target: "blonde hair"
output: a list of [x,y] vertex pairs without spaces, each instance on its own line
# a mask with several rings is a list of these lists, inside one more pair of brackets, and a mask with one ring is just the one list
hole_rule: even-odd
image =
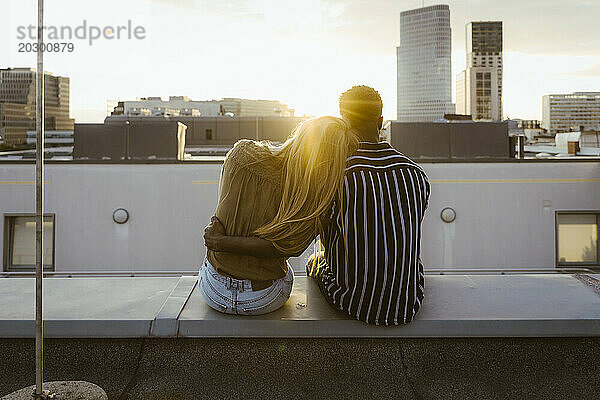
[[283,176],[282,197],[278,212],[272,221],[258,228],[254,233],[263,238],[272,242],[275,248],[285,254],[297,254],[303,251],[323,228],[319,217],[329,211],[334,200],[338,199],[341,205],[341,198],[346,160],[358,147],[358,138],[346,120],[330,116],[325,116],[305,121],[296,127],[289,139],[280,147],[272,149],[274,156],[280,158],[284,166]]

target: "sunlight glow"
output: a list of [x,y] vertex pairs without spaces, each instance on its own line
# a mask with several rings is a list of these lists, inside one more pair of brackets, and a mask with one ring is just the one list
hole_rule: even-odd
[[[338,115],[337,102],[339,94],[355,84],[374,86],[381,94],[384,104],[383,114],[386,119],[396,119],[396,47],[399,43],[399,12],[420,5],[413,2],[379,1],[375,3],[347,0],[334,1],[234,0],[228,2],[148,0],[85,2],[70,0],[46,0],[47,24],[76,26],[84,20],[99,25],[117,25],[131,20],[146,27],[147,39],[134,42],[126,40],[98,41],[91,47],[77,41],[74,53],[46,54],[47,71],[71,78],[71,114],[80,122],[102,121],[106,115],[106,100],[124,100],[147,96],[183,95],[199,100],[233,97],[279,100],[296,109],[296,115]],[[464,23],[469,20],[500,19],[505,21],[504,105],[505,115],[517,118],[541,118],[541,96],[552,92],[600,90],[600,57],[589,40],[590,32],[571,30],[557,36],[554,31],[568,28],[548,24],[558,18],[557,13],[571,12],[580,24],[588,18],[572,8],[537,6],[510,1],[494,10],[472,2],[449,1],[453,31],[452,74],[453,96],[455,76],[464,66]],[[16,26],[34,23],[34,3],[15,0],[4,0],[3,5],[5,11],[0,17],[0,33],[11,40],[0,42],[0,66],[6,67],[35,65],[33,53],[17,53]],[[530,28],[514,23],[512,15],[521,15],[524,10],[532,16]],[[548,53],[550,37],[554,45],[553,53]]]

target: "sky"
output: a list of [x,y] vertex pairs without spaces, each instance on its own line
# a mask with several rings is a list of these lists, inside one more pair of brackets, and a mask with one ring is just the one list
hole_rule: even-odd
[[[277,99],[295,108],[297,115],[337,115],[337,100],[340,93],[357,83],[373,86],[382,94],[385,119],[396,119],[396,47],[399,43],[399,13],[423,5],[450,4],[452,32],[452,80],[454,97],[455,75],[465,67],[465,24],[471,21],[490,20],[504,21],[504,117],[541,120],[541,98],[544,94],[580,91],[600,91],[600,0],[461,0],[442,2],[411,0],[126,0],[85,1],[81,0],[46,0],[45,26],[76,28],[83,25],[104,28],[130,25],[143,28],[143,38],[104,39],[89,41],[89,30],[86,39],[54,40],[74,44],[73,52],[45,53],[45,70],[71,79],[71,115],[79,122],[101,122],[107,114],[107,100],[129,100],[149,96],[185,95],[197,101],[232,97]],[[36,0],[2,0],[3,12],[0,16],[0,67],[35,67],[35,52],[18,52],[19,46],[35,40],[19,37],[19,27],[37,23]]]

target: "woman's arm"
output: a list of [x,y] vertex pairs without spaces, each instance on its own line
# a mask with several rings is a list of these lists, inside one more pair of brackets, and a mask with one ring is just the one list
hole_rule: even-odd
[[225,235],[225,230],[222,224],[216,216],[212,216],[210,224],[205,229],[204,236],[205,246],[209,249],[216,252],[226,252],[253,256],[263,258],[278,258],[285,257],[298,256],[301,254],[284,254],[277,250],[270,241],[257,237],[229,236]]

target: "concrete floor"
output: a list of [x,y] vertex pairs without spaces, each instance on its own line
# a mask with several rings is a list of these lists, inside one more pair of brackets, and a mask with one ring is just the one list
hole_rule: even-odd
[[[600,392],[600,337],[586,338],[538,338],[350,339],[268,339],[46,339],[45,344],[45,380],[85,380],[101,386],[111,399],[291,399],[385,399],[389,398],[408,399],[597,399]],[[34,383],[34,341],[30,339],[0,339],[0,396]]]

